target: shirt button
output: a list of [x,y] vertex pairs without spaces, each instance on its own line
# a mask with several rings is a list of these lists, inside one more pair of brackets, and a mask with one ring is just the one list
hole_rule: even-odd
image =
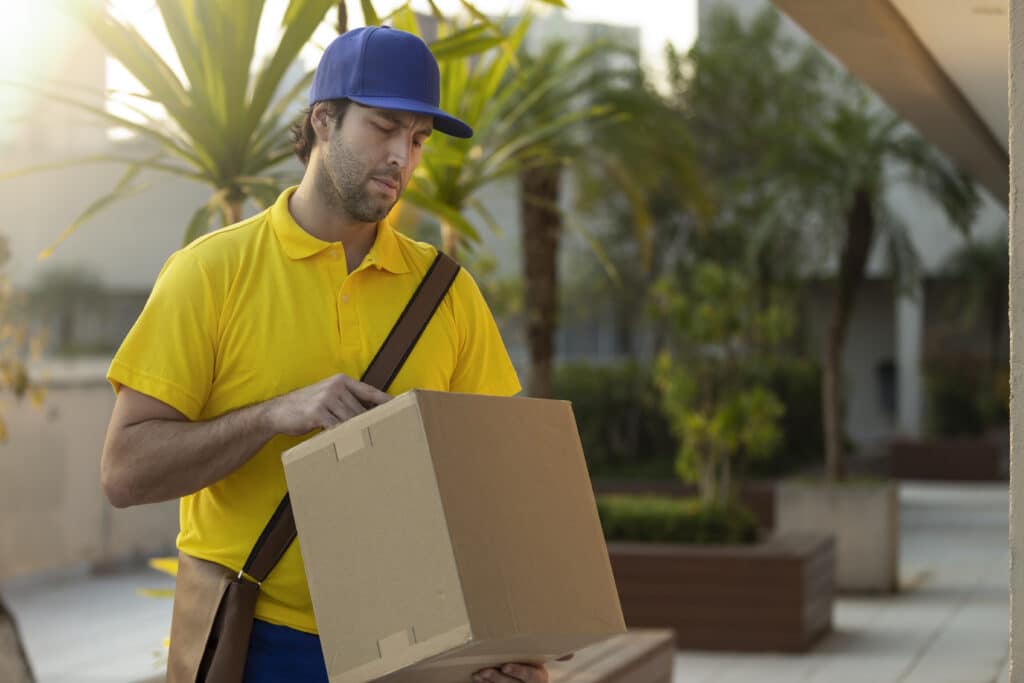
[[341,298],[341,302],[344,303],[348,303],[349,301],[349,296],[347,295],[342,295]]
[[338,258],[339,254],[339,250],[336,248],[331,248],[330,253],[331,257],[336,258]]

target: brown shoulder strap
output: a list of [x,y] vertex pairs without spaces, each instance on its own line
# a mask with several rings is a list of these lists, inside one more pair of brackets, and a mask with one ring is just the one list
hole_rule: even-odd
[[415,345],[458,274],[460,267],[453,259],[440,252],[436,258],[362,377],[361,381],[384,391],[388,389]]
[[[444,253],[439,253],[362,377],[361,381],[386,391],[403,365],[453,283],[460,269],[459,265]],[[297,534],[289,496],[286,494],[258,538],[242,570],[244,574],[261,583],[285,553]]]

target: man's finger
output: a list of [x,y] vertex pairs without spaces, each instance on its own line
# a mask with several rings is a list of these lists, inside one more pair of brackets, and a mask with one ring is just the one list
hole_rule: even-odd
[[526,664],[507,663],[500,668],[502,673],[524,683],[548,683],[548,671],[542,666],[537,666]]
[[338,403],[344,406],[347,413],[345,419],[353,417],[366,411],[365,407],[357,398],[347,391],[342,390],[341,394],[337,399]]
[[392,398],[390,395],[376,388],[364,383],[350,379],[348,385],[353,394],[361,401],[368,406],[379,405],[386,402]]
[[320,425],[323,430],[328,430],[344,421],[343,419],[339,417],[327,407],[322,407],[319,412],[319,419]]
[[548,683],[548,674],[545,668],[529,665],[509,663],[504,665],[498,669],[486,669],[474,675],[473,679],[475,683]]
[[488,669],[473,675],[473,683],[524,683],[519,679],[508,676],[495,669]]

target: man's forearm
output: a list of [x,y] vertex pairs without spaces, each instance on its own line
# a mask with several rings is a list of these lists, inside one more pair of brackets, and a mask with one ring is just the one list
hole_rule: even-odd
[[169,500],[193,493],[225,477],[245,463],[275,435],[267,414],[267,404],[256,404],[221,416],[212,420],[199,422],[153,419],[126,426],[121,430],[116,443],[107,445],[101,475],[106,492],[112,503],[118,507]]

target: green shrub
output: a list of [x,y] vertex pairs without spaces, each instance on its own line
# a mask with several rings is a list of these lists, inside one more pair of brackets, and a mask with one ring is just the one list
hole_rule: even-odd
[[660,398],[652,380],[650,368],[633,363],[602,366],[580,364],[564,365],[557,370],[554,385],[554,397],[572,402],[585,454],[592,475],[599,477],[674,478],[673,464],[677,445],[660,407]]
[[[674,460],[679,446],[662,411],[660,397],[649,366],[630,363],[604,366],[575,364],[559,367],[555,379],[555,397],[572,402],[590,472],[596,477],[675,479]],[[821,392],[821,371],[819,362],[797,358],[783,358],[770,363],[762,363],[749,370],[752,382],[766,385],[785,405],[785,413],[781,420],[782,438],[771,457],[747,464],[743,473],[758,477],[784,476],[824,459],[820,400]]]
[[611,541],[665,542],[715,544],[736,543],[754,543],[757,539],[757,520],[749,510],[735,505],[729,507],[708,505],[695,498],[671,498],[658,496],[609,494],[597,496],[597,507],[606,539]]
[[943,356],[931,358],[926,364],[925,376],[926,396],[926,419],[929,432],[944,436],[979,435],[990,427],[1004,425],[1008,422],[1009,406],[1008,374],[1003,370],[993,370],[984,359],[964,356]]
[[820,463],[824,460],[824,445],[821,406],[821,391],[822,373],[820,363],[815,360],[793,357],[775,359],[770,362],[760,364],[748,370],[752,382],[765,385],[779,398],[785,407],[785,413],[781,419],[782,438],[771,457],[751,462],[747,465],[745,473],[757,477],[779,477],[788,475],[808,466]]

